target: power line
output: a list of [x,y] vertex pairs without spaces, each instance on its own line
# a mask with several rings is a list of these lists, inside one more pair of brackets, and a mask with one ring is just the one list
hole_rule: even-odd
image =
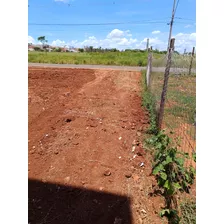
[[185,20],[194,21],[195,23],[195,20],[193,19],[185,18],[179,17],[175,17],[175,19]]
[[[114,25],[103,26],[61,26],[39,25],[35,25],[35,30],[55,31],[60,31],[71,30],[75,27],[76,27],[75,31],[87,31],[85,32],[92,31],[96,31],[95,27],[96,28],[97,27],[97,31],[106,31],[110,30],[113,26]],[[151,23],[141,23],[137,24],[137,23],[135,24],[129,24],[124,26],[126,27],[121,29],[123,29],[131,29],[131,27],[144,26],[150,26]],[[162,22],[158,24],[156,24],[156,27],[167,26],[167,22]],[[176,26],[179,25],[186,25],[190,23],[186,22],[175,22]],[[125,24],[118,24],[115,26],[119,27]],[[140,30],[137,32],[145,32],[145,30]],[[29,26],[32,27],[32,25]],[[118,28],[120,29],[122,28]]]
[[115,25],[132,24],[147,24],[156,23],[154,24],[159,23],[157,24],[162,23],[168,23],[165,21],[150,21],[147,20],[143,21],[138,21],[126,22],[122,22],[106,23],[72,23],[68,24],[64,23],[66,24],[58,23],[28,23],[28,25],[33,26],[98,26],[111,25]]
[[[176,4],[176,0],[174,0],[173,5],[172,13],[171,22],[169,23],[170,27],[169,37],[168,42],[167,53],[169,50],[169,49],[172,33],[172,29],[173,25],[176,12],[177,9],[179,4],[180,0],[177,0],[177,2]],[[181,19],[183,19],[182,17]]]
[[176,0],[174,0],[173,5],[172,14],[171,18],[171,22],[169,23],[170,27],[169,36],[168,40],[167,53],[168,54],[170,46],[171,37],[172,33],[172,29],[174,20],[175,12]]

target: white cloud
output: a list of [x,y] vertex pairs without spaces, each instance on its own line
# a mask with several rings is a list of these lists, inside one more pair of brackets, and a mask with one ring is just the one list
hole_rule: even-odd
[[183,52],[185,48],[187,51],[191,51],[194,46],[196,46],[196,33],[178,33],[178,34],[174,36],[175,40],[175,49],[178,51]]
[[125,34],[125,32],[118,29],[115,29],[111,31],[107,36],[107,38],[111,38],[111,39],[115,38],[119,38],[124,36]]
[[189,24],[184,27],[185,28],[189,28],[193,26]]
[[131,37],[132,35],[130,32],[130,30],[123,31],[118,29],[115,29],[111,31],[107,36],[108,39],[114,39],[123,37],[128,36],[126,37]]
[[187,33],[178,33],[175,37],[174,35],[175,38],[182,39],[187,39],[196,40],[196,33],[189,33],[191,34]]
[[[147,38],[139,39],[133,38],[131,33],[129,30],[123,31],[118,29],[114,29],[104,38],[100,39],[92,35],[88,37],[81,41],[75,40],[66,41],[58,39],[51,42],[50,45],[63,47],[66,46],[73,46],[79,48],[86,46],[100,47],[105,48],[116,48],[120,50],[127,49],[146,49]],[[191,51],[193,46],[196,46],[196,33],[179,33],[174,35],[175,41],[175,50],[182,52],[186,49],[187,51]],[[149,38],[149,46],[153,46],[153,49],[166,50],[167,46],[167,41],[168,37],[159,36],[154,36]],[[32,36],[28,36],[28,43],[32,43],[37,44]]]
[[73,40],[67,43],[69,44],[67,45],[71,46],[75,46],[78,42],[77,40]]
[[156,38],[145,38],[141,41],[136,44],[136,48],[142,49],[146,49],[146,47],[147,39],[149,39],[149,46],[151,46],[154,48],[152,49],[164,50],[166,48],[166,44],[165,42],[161,40],[156,37]]
[[28,43],[36,44],[34,43],[36,43],[34,38],[32,36],[28,36]]
[[51,43],[52,46],[63,47],[66,45],[67,45],[65,41],[62,41],[58,39],[54,41]]
[[158,30],[154,31],[152,31],[152,34],[157,34],[162,33]]
[[133,38],[127,39],[128,38],[123,38],[121,39],[116,43],[120,46],[125,46],[132,45],[132,44],[137,42],[137,39],[131,39]]
[[190,40],[196,41],[196,33],[191,33],[190,36]]
[[112,48],[123,49],[127,47],[132,46],[132,44],[136,43],[137,41],[137,39],[130,38],[130,39],[123,37],[118,38],[113,38],[97,39],[96,37],[92,36],[82,42],[76,42],[76,46],[79,47],[90,46],[106,48]]
[[128,37],[131,37],[132,35],[130,32],[130,30],[126,30],[128,31],[125,31],[125,35]]
[[78,42],[76,43],[82,47],[85,46],[97,46],[98,48],[98,45],[99,41],[95,38],[97,37],[91,36],[89,37],[87,38],[89,39],[87,39],[82,42]]

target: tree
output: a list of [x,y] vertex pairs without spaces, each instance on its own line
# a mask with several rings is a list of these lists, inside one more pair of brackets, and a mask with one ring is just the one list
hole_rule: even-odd
[[36,51],[40,51],[41,49],[40,48],[35,46],[34,49]]
[[63,50],[60,48],[55,48],[54,47],[53,52],[61,52]]
[[45,36],[41,36],[39,37],[38,38],[38,42],[39,40],[42,44],[44,49],[44,45],[49,41],[47,40],[46,40]]

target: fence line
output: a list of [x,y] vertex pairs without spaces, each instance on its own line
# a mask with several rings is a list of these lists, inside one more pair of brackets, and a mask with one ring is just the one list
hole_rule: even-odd
[[[158,118],[158,128],[165,130],[165,132],[170,138],[179,152],[186,153],[188,154],[188,158],[184,162],[183,166],[190,170],[194,170],[196,167],[196,74],[192,74],[192,68],[196,66],[195,58],[193,53],[194,49],[193,49],[191,57],[180,55],[174,52],[170,52],[168,56],[167,66],[164,74],[163,72],[151,72],[148,90],[150,93],[152,99],[155,100],[155,104],[156,108],[154,108],[157,113]],[[183,215],[183,212],[187,213],[187,217],[190,216],[189,220],[195,220],[195,212],[196,187],[194,182],[186,192],[177,192],[178,196],[175,200],[176,205],[173,207]],[[180,65],[186,70],[180,70]],[[150,63],[154,60],[153,54]],[[187,173],[188,177],[192,175]],[[153,120],[152,127],[154,124]],[[169,207],[167,203],[168,208],[173,206]]]
[[[179,55],[174,52],[172,54],[172,59],[170,56],[172,72],[168,73],[169,83],[166,79],[166,86],[164,81],[167,76],[166,74],[164,77],[164,73],[154,72],[150,72],[150,79],[149,86],[151,94],[153,95],[156,101],[156,109],[160,117],[163,114],[159,121],[159,127],[162,129],[166,129],[167,134],[169,135],[178,142],[178,148],[183,152],[189,153],[190,158],[186,164],[195,166],[194,161],[192,158],[192,154],[196,152],[196,84],[196,75],[191,73],[191,68],[195,66],[194,47],[191,56],[192,57]],[[189,68],[188,72],[182,72],[181,73],[179,69],[181,64],[183,68]],[[165,88],[166,90],[166,94],[162,94]],[[153,54],[150,63],[154,60]],[[174,134],[169,134],[172,132]]]

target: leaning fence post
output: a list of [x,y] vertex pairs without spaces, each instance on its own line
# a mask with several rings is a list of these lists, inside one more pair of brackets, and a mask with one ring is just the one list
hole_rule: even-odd
[[189,71],[189,75],[191,75],[191,72],[193,60],[194,57],[195,47],[193,47],[192,51],[190,64]]
[[167,90],[169,75],[171,65],[171,61],[172,51],[174,48],[174,44],[175,40],[173,37],[170,42],[168,53],[168,58],[165,71],[164,78],[163,90],[162,90],[160,106],[159,110],[158,123],[158,127],[160,131],[162,127],[163,118],[164,114],[165,98],[166,99]]

